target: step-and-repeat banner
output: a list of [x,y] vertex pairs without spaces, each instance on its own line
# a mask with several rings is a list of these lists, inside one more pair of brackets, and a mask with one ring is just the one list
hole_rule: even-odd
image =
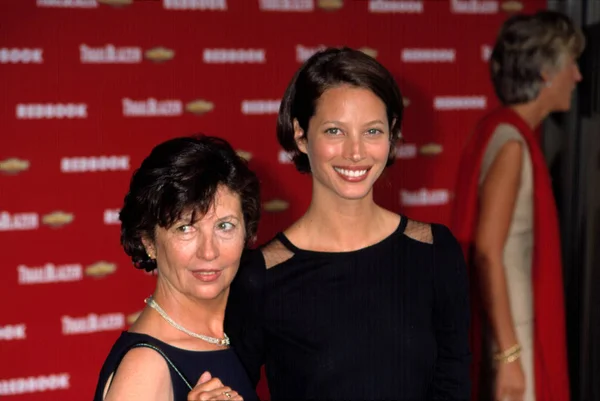
[[448,223],[452,212],[453,189],[461,145],[479,117],[497,103],[488,76],[487,62],[498,27],[511,13],[544,8],[544,0],[171,0],[1,0],[0,5],[0,397],[18,400],[91,400],[101,365],[116,337],[133,322],[154,286],[155,277],[133,268],[120,246],[118,213],[132,173],[155,144],[169,138],[201,132],[227,138],[263,180],[264,215],[259,230],[259,242],[263,242],[298,218],[310,203],[310,178],[299,174],[276,142],[275,123],[280,99],[294,72],[306,58],[325,46],[352,46],[374,56],[395,74],[407,105],[403,127],[404,143],[397,148],[397,161],[380,180],[375,194],[380,204],[418,219]]

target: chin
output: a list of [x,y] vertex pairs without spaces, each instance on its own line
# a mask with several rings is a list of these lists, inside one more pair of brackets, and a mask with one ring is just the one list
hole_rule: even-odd
[[571,105],[570,104],[568,105],[563,105],[555,107],[552,111],[554,113],[558,113],[567,112],[571,109]]
[[370,187],[369,189],[365,189],[350,191],[338,191],[337,194],[340,198],[347,200],[360,200],[368,196],[372,189]]
[[206,288],[204,289],[195,291],[194,295],[197,299],[206,301],[213,300],[225,295],[226,289],[227,288]]

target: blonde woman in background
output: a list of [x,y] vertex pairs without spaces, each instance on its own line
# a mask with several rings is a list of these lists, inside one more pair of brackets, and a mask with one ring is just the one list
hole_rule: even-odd
[[549,173],[541,150],[538,129],[550,112],[565,111],[570,108],[572,92],[581,77],[576,61],[584,46],[584,36],[568,17],[558,12],[544,11],[533,15],[518,15],[507,20],[501,28],[490,61],[491,77],[502,106],[483,117],[467,144],[459,170],[454,231],[467,257],[472,279],[472,329],[471,336],[473,356],[472,373],[473,399],[508,401],[566,401],[570,398],[566,347],[564,305],[559,229]]

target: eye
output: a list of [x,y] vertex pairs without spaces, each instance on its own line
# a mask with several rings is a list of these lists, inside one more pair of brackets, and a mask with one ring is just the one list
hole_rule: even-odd
[[370,135],[375,135],[383,133],[383,131],[379,129],[373,128],[372,128],[367,131],[367,133]]
[[235,226],[235,225],[229,222],[221,222],[218,224],[218,228],[223,231],[229,231],[236,227]]
[[333,135],[336,135],[340,133],[340,129],[338,128],[332,127],[334,128],[329,128],[325,130],[325,133]]
[[193,227],[191,226],[193,225],[182,225],[177,228],[177,230],[183,233],[187,233],[191,231]]

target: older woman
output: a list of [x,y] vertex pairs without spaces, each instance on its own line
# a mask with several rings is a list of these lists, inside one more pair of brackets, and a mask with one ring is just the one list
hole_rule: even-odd
[[[472,266],[473,291],[473,397],[503,401],[565,401],[569,399],[559,230],[550,179],[536,131],[550,112],[569,110],[572,91],[581,78],[576,61],[583,49],[584,40],[580,31],[567,16],[556,12],[544,11],[533,15],[517,15],[506,21],[500,30],[490,61],[491,74],[496,93],[503,105],[482,119],[466,146],[458,177],[454,230]],[[479,324],[481,311],[487,316],[484,327]]]
[[145,300],[146,306],[135,323],[117,339],[102,368],[95,395],[95,401],[128,400],[184,400],[195,397],[205,400],[250,400],[257,398],[242,365],[229,345],[229,339],[222,326],[230,284],[237,272],[243,250],[255,234],[260,213],[259,186],[257,178],[227,142],[212,136],[171,139],[155,147],[134,174],[120,214],[122,245],[136,267],[148,271],[158,270],[155,292]]

